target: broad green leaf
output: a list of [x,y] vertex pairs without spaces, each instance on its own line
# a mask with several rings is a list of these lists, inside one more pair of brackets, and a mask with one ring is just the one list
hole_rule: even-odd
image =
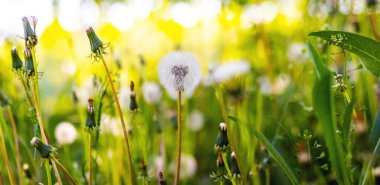
[[371,73],[377,77],[380,77],[380,43],[370,38],[359,35],[353,33],[338,31],[322,31],[318,32],[313,32],[308,35],[311,36],[315,36],[321,38],[325,40],[331,44],[338,46],[355,54],[360,57],[362,63]]
[[281,155],[267,138],[260,132],[254,129],[252,129],[253,134],[254,134],[261,143],[265,146],[268,151],[270,155],[276,162],[281,168],[287,176],[292,184],[294,185],[298,185],[300,184],[298,180],[282,156]]
[[[375,146],[380,136],[380,108],[378,108],[378,111],[377,111],[375,120],[373,124],[370,132],[370,136],[369,137],[371,146]],[[373,152],[379,153],[379,151],[375,151]]]
[[313,61],[315,65],[317,75],[317,79],[314,86],[313,93],[313,100],[317,116],[318,119],[322,127],[326,144],[328,149],[329,158],[332,164],[332,168],[335,173],[339,184],[352,184],[347,166],[346,158],[343,151],[342,145],[342,141],[337,132],[337,126],[335,114],[335,110],[333,94],[332,89],[333,82],[332,81],[332,73],[328,69],[323,62],[321,57],[314,47],[308,42],[308,48],[311,54]]

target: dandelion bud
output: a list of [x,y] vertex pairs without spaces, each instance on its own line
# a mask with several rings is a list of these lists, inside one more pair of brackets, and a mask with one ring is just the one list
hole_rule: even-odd
[[31,18],[33,27],[33,29],[27,17],[23,17],[22,19],[23,23],[25,42],[26,47],[34,47],[38,42],[37,36],[35,32],[36,24],[37,24],[37,20],[36,18],[32,16]]
[[86,33],[89,39],[91,48],[91,51],[96,55],[103,53],[103,48],[104,50],[103,43],[96,34],[93,28],[91,27],[89,27],[86,31]]
[[43,158],[49,158],[52,153],[56,150],[55,148],[49,145],[44,144],[39,138],[35,137],[33,137],[31,141],[31,144],[35,147],[36,147],[39,152]]
[[160,170],[159,175],[159,185],[166,185],[167,184],[162,172]]
[[237,160],[236,162],[235,152],[232,152],[231,155],[232,160],[231,167],[231,172],[233,177],[235,178],[239,178],[241,177],[239,168],[238,167]]
[[34,64],[32,54],[30,49],[28,48],[27,47],[24,51],[25,66],[24,67],[25,75],[28,76],[33,76],[35,71],[34,66]]
[[25,175],[28,179],[32,179],[32,176],[29,165],[26,163],[24,163],[23,166],[23,170],[25,174]]
[[147,167],[143,158],[141,161],[140,172],[140,174],[138,178],[142,180],[148,180],[148,181],[150,180],[148,176],[147,169]]
[[368,0],[367,3],[368,7],[375,7],[377,3],[377,0]]
[[137,111],[138,107],[138,105],[136,99],[136,94],[134,90],[134,83],[135,82],[131,81],[130,88],[131,93],[130,94],[130,102],[129,107],[131,111]]
[[9,102],[3,93],[0,91],[0,105],[1,107],[5,107],[5,106],[9,105]]
[[220,123],[219,128],[220,126],[220,130],[217,136],[216,143],[214,147],[214,149],[218,152],[225,152],[229,147],[229,143],[227,133],[227,127],[225,123]]
[[97,125],[95,119],[95,113],[93,103],[93,99],[90,98],[88,101],[87,117],[85,126],[87,131],[89,131],[93,130],[97,128]]
[[14,46],[11,51],[12,61],[12,67],[14,71],[17,71],[21,69],[22,68],[22,64],[23,64],[21,59],[18,54],[16,47]]
[[211,180],[212,178],[214,182],[222,182],[229,179],[228,178],[228,177],[226,169],[224,165],[224,162],[222,157],[222,153],[220,152],[218,152],[218,156],[216,162],[217,169],[215,174],[215,172],[212,172],[211,176],[210,174]]
[[164,57],[160,62],[158,68],[159,77],[162,84],[166,89],[173,89],[177,91],[191,90],[195,88],[199,82],[201,77],[201,70],[200,65],[196,58],[190,54],[184,52],[180,52],[176,51],[178,52],[173,52]]

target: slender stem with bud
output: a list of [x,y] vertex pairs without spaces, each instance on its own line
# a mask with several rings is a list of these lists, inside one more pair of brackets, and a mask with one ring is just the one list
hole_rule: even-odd
[[7,113],[11,123],[13,132],[15,145],[16,153],[16,161],[18,176],[19,184],[22,185],[22,179],[21,162],[20,151],[19,146],[19,142],[17,129],[14,118],[9,106],[6,109]]
[[106,71],[108,77],[109,83],[111,86],[112,91],[116,104],[117,111],[119,115],[123,130],[124,139],[126,144],[127,150],[127,155],[130,174],[130,184],[134,184],[133,176],[133,172],[131,155],[129,142],[128,137],[128,133],[127,133],[125,124],[121,109],[119,101],[117,95],[114,85],[113,81],[105,60],[102,54],[101,55],[100,53],[99,58],[102,62]]
[[16,182],[12,174],[12,170],[11,170],[9,162],[8,157],[5,146],[5,142],[2,128],[1,124],[4,124],[4,119],[2,115],[0,115],[1,122],[0,123],[0,151],[3,157],[6,168],[8,174],[9,180],[11,185],[16,185]]
[[91,133],[89,133],[89,180],[88,184],[91,185],[92,183],[92,154],[91,156],[92,152],[92,140]]
[[230,178],[232,184],[235,185],[236,185],[235,179],[234,178],[232,174],[229,166],[228,163],[226,156],[227,155],[226,152],[223,152],[222,154],[223,162],[227,171],[228,175]]
[[[32,82],[34,82],[31,78],[31,90],[34,101],[35,111],[36,109],[36,115],[40,129],[41,134],[43,141],[44,142],[48,144],[49,144],[49,142],[47,138],[43,124],[42,116],[40,110],[37,98],[36,91],[34,85],[37,85]],[[63,185],[61,179],[56,165],[54,161],[51,161],[57,180],[59,184]],[[38,81],[37,79],[36,81]]]
[[181,149],[182,127],[182,114],[181,97],[182,91],[178,91],[177,112],[177,124],[178,122],[177,127],[177,162],[176,166],[177,168],[176,170],[175,183],[173,184],[178,185],[179,183],[180,170],[181,160]]
[[26,94],[28,100],[30,104],[30,106],[33,106],[33,102],[32,99],[29,94],[27,88],[24,78],[20,76],[19,79],[20,77],[20,81],[21,81]]

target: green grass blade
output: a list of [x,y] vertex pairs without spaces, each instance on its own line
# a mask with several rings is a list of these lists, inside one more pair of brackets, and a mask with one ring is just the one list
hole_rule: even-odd
[[363,36],[352,33],[339,31],[320,31],[318,32],[313,32],[308,35],[311,36],[315,36],[325,40],[330,43],[334,45],[338,46],[353,53],[357,55],[361,58],[363,64],[371,73],[377,77],[380,77],[380,42],[371,39]]
[[317,76],[317,80],[314,86],[313,93],[313,100],[317,116],[318,119],[322,127],[325,139],[329,154],[329,158],[332,164],[332,167],[335,173],[337,180],[339,184],[352,184],[351,181],[348,168],[347,167],[346,158],[343,151],[343,144],[341,139],[337,133],[337,126],[335,114],[335,107],[332,89],[332,74],[329,70],[324,64],[321,57],[314,47],[308,42],[308,47],[312,57],[314,63],[316,67]]
[[260,132],[256,130],[252,129],[253,134],[254,134],[259,141],[265,146],[268,151],[270,155],[276,162],[281,168],[287,176],[292,184],[294,185],[298,185],[300,184],[298,180],[284,159],[281,155],[266,137]]

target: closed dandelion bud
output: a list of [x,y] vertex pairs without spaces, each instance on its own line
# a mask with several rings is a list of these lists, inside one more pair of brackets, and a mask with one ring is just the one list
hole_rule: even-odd
[[29,48],[27,48],[24,50],[24,54],[25,62],[24,71],[26,76],[33,76],[35,71],[34,66],[32,54]]
[[35,137],[33,137],[31,141],[31,144],[35,147],[36,147],[39,152],[43,158],[47,158],[46,159],[50,157],[52,153],[56,151],[57,150],[53,147],[49,145],[44,144],[39,138]]
[[26,163],[24,163],[23,166],[23,170],[25,174],[25,175],[28,179],[32,179],[32,176],[29,165]]
[[96,54],[94,56],[105,53],[104,52],[104,47],[103,43],[96,34],[93,28],[91,27],[89,27],[86,31],[86,33],[89,39],[92,53]]
[[145,162],[143,158],[141,161],[140,173],[138,178],[142,180],[146,180],[150,181],[150,178],[148,176],[146,163],[145,165]]
[[87,117],[85,127],[86,127],[85,129],[90,132],[91,131],[96,129],[97,127],[97,125],[95,119],[95,114],[93,102],[93,99],[89,99],[88,102]]
[[226,151],[229,147],[229,143],[227,133],[227,127],[225,123],[220,123],[219,128],[220,126],[220,130],[217,136],[216,143],[214,149],[218,152],[226,152]]
[[[25,44],[27,47],[34,47],[38,42],[37,36],[35,32],[36,24],[37,24],[37,20],[36,18],[32,16],[31,19],[31,23],[29,21],[27,17],[23,17],[22,19],[23,23]],[[33,25],[33,29],[32,27]],[[31,24],[32,23],[32,26]]]
[[238,167],[237,160],[236,162],[235,152],[232,152],[231,155],[232,160],[231,167],[231,171],[233,178],[239,178],[241,177],[239,168]]
[[216,162],[217,170],[216,168],[216,173],[214,172],[212,172],[211,176],[210,174],[211,180],[212,178],[214,182],[222,182],[229,179],[228,178],[228,177],[226,169],[224,165],[224,162],[222,157],[222,153],[220,152],[218,152],[218,156]]
[[12,63],[12,69],[15,71],[17,71],[21,69],[23,64],[22,60],[21,59],[18,54],[16,47],[13,47],[11,51]]
[[130,85],[130,92],[131,90],[130,97],[130,102],[129,107],[131,111],[137,111],[138,107],[138,105],[136,99],[136,94],[134,90],[134,82],[132,81]]
[[162,172],[160,170],[159,175],[159,185],[167,185],[167,184]]
[[0,105],[1,107],[5,107],[5,106],[9,105],[9,102],[5,96],[2,92],[1,90],[0,92]]

